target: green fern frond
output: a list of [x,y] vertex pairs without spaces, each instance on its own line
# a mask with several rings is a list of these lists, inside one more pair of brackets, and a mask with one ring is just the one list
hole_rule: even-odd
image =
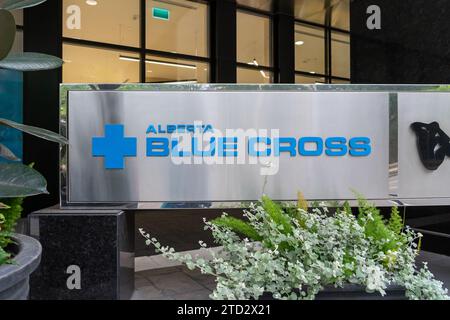
[[283,211],[281,207],[279,206],[268,197],[264,196],[261,201],[262,201],[262,205],[265,210],[273,222],[280,226],[282,226],[282,228],[281,232],[284,234],[292,234],[293,230],[293,227],[288,217]]
[[403,227],[403,220],[399,213],[398,207],[394,206],[391,210],[391,216],[387,225],[388,228],[396,234],[399,235],[401,234]]
[[9,254],[4,250],[0,247],[0,265],[2,265],[8,263],[11,257],[11,255]]
[[346,214],[351,215],[352,213],[352,209],[349,202],[347,201],[345,201],[343,205],[343,210]]
[[[355,193],[358,197],[358,207],[359,212],[358,219],[361,225],[364,225],[366,236],[372,238],[376,242],[381,244],[380,250],[386,253],[390,250],[393,251],[399,248],[402,239],[400,238],[401,229],[399,234],[390,228],[398,228],[397,221],[389,228],[389,223],[385,222],[380,212],[375,206],[365,199],[362,195]],[[370,213],[371,219],[365,219]],[[397,219],[397,217],[393,218]]]
[[250,224],[242,220],[232,217],[224,216],[211,221],[214,225],[221,227],[225,227],[230,229],[234,232],[255,241],[262,241],[262,237],[258,233]]

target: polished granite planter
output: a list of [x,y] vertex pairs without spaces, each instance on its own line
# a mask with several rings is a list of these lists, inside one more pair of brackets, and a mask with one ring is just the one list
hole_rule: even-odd
[[42,260],[41,264],[31,278],[30,284],[31,288],[30,295],[30,300],[112,300],[129,299],[134,289],[134,213],[119,210],[69,209],[61,210],[58,206],[36,212],[29,216],[30,228],[30,235],[40,240],[43,248]]
[[12,264],[0,266],[0,300],[28,300],[30,288],[29,283],[30,275],[36,270],[41,260],[42,247],[38,241],[27,236],[17,234],[12,237],[15,243],[11,248],[15,255]]

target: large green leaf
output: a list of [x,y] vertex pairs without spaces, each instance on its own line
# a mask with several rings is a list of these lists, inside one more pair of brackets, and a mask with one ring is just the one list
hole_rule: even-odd
[[20,159],[7,147],[4,144],[0,143],[0,157],[11,161],[20,161]]
[[47,184],[45,178],[40,173],[28,166],[16,163],[17,164],[0,164],[0,198],[9,198],[26,197],[45,193],[46,194],[48,193],[46,188]]
[[4,59],[0,61],[0,68],[21,71],[35,71],[55,69],[61,67],[63,63],[61,59],[53,56],[39,53],[19,53],[15,54],[11,54]]
[[10,10],[15,10],[27,8],[31,7],[36,6],[44,2],[46,2],[46,0],[2,0],[4,1],[0,1],[0,8]]
[[5,10],[0,10],[0,60],[4,59],[8,55],[11,50],[15,40],[16,28],[15,21],[13,15],[9,11]]
[[2,125],[16,129],[37,137],[50,141],[62,144],[68,144],[68,140],[62,136],[51,131],[44,129],[25,125],[18,123],[5,119],[0,118],[0,125]]
[[[0,210],[4,209],[8,209],[10,208],[9,206],[5,204],[0,202]],[[2,217],[1,213],[0,216],[0,222],[1,224]]]

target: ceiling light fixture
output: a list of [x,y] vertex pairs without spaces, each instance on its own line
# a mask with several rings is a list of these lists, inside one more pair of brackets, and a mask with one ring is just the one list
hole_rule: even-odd
[[[197,70],[197,66],[193,65],[176,63],[167,62],[155,60],[151,60],[147,59],[144,61],[148,64],[151,64],[167,66],[173,67],[184,68],[188,69]],[[124,56],[120,56],[119,58],[120,60],[129,61],[138,62],[141,60],[138,58]]]
[[98,1],[94,0],[86,0],[86,4],[90,5],[91,6],[96,6],[98,3]]
[[262,70],[260,70],[261,75],[266,79],[269,79],[271,77],[267,75],[266,74],[263,70]]
[[[256,59],[255,59],[251,62],[246,63],[249,65],[259,66],[259,65]],[[269,79],[271,77],[267,75],[266,74],[263,70],[259,70],[261,74],[265,79]]]
[[168,82],[164,82],[164,84],[196,84],[199,82],[196,80],[179,80],[181,81]]
[[122,56],[120,56],[119,59],[125,61],[139,62],[140,60],[137,58]]
[[259,66],[259,65],[256,59],[252,60],[254,61],[247,63],[251,65]]
[[166,66],[176,67],[190,69],[196,70],[198,68],[194,65],[191,65],[175,63],[164,62],[160,61],[152,60],[146,60],[145,62],[149,64],[161,65]]
[[295,45],[300,46],[304,44],[304,41],[300,40],[298,41],[297,42],[296,40]]

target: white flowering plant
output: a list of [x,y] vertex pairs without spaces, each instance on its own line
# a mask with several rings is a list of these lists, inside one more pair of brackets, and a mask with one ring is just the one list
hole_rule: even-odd
[[416,258],[419,252],[422,235],[405,226],[397,208],[393,207],[390,219],[385,220],[378,209],[363,198],[359,199],[358,215],[353,214],[348,202],[331,212],[324,203],[309,209],[306,202],[301,196],[297,205],[279,204],[265,196],[259,203],[250,205],[249,209],[244,211],[244,219],[237,219],[224,214],[216,220],[205,222],[205,230],[211,231],[216,244],[221,250],[211,250],[203,241],[199,242],[201,250],[207,250],[207,258],[175,252],[173,248],[163,246],[154,238],[141,228],[140,231],[147,244],[168,259],[183,263],[191,270],[198,268],[203,274],[213,275],[218,285],[210,297],[219,300],[240,300],[259,299],[264,295],[270,294],[273,298],[287,300],[314,299],[319,292],[330,286],[339,288],[349,284],[361,285],[369,293],[377,293],[384,296],[388,287],[394,285],[404,287],[407,298],[417,300],[427,299],[436,300],[448,299],[447,290],[443,288],[442,282],[436,280],[425,263],[420,269],[416,265]]

